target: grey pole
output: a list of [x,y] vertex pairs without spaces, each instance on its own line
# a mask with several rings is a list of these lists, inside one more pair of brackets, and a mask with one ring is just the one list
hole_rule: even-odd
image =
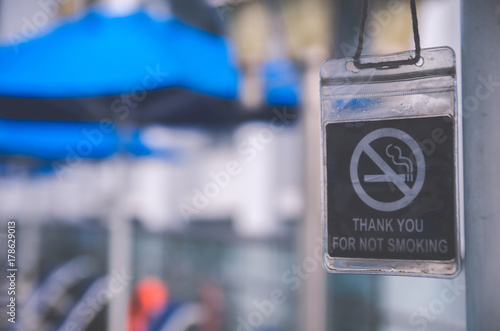
[[500,2],[496,0],[462,0],[463,74],[464,156],[465,202],[465,222],[466,268],[467,322],[468,330],[497,330],[500,325],[500,286],[498,281],[500,274],[500,100]]

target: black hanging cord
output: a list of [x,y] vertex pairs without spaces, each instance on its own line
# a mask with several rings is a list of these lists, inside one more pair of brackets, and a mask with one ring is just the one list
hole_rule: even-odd
[[365,25],[368,15],[368,4],[369,0],[364,0],[362,17],[360,30],[358,40],[358,46],[355,54],[353,58],[354,60],[354,64],[358,69],[377,68],[395,68],[399,67],[403,65],[411,65],[415,64],[420,60],[421,56],[420,38],[418,28],[418,22],[416,5],[415,0],[410,0],[411,11],[412,17],[412,22],[414,38],[415,48],[415,56],[405,60],[400,60],[380,62],[370,63],[361,63],[360,58],[363,48],[365,29]]

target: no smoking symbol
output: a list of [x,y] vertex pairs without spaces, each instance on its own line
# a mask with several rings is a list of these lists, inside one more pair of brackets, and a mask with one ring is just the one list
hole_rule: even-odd
[[[400,130],[392,128],[382,128],[374,131],[365,136],[356,147],[351,158],[350,169],[350,176],[355,191],[362,201],[372,208],[380,211],[389,212],[401,209],[409,205],[417,196],[421,190],[425,179],[425,160],[421,149],[417,142],[408,134]],[[373,185],[385,185],[386,191],[386,196],[390,196],[390,187],[387,183],[393,184],[402,195],[402,197],[397,199],[382,199],[379,197],[375,198],[370,195],[365,188],[366,184]],[[373,169],[372,173],[367,173],[360,176],[359,171],[363,154],[366,155],[370,161],[376,165]],[[382,150],[377,151],[371,146],[376,144],[380,145],[380,141],[384,142]],[[386,142],[391,139],[396,142],[394,144]]]

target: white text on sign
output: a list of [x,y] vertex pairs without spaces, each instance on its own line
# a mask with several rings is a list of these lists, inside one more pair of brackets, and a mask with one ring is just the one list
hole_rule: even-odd
[[[380,252],[387,251],[393,253],[448,253],[448,243],[446,239],[423,238],[416,239],[412,238],[397,238],[351,237],[342,237],[334,236],[332,239],[332,247],[334,250],[347,251],[359,251]],[[355,232],[406,233],[422,233],[424,230],[424,223],[423,219],[417,219],[405,218],[401,219],[385,218],[353,218],[352,222]]]

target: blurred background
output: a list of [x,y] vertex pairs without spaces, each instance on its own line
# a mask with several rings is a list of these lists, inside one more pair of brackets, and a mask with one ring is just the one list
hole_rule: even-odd
[[[319,121],[319,68],[325,59],[355,55],[362,0],[0,0],[0,194],[1,246],[6,249],[7,221],[17,221],[17,330],[118,330],[141,331],[166,330],[238,331],[407,330],[465,330],[465,285],[463,272],[456,280],[425,279],[381,276],[327,275],[321,264]],[[366,54],[390,53],[413,48],[409,0],[372,0],[367,25]],[[458,0],[419,0],[418,7],[422,47],[451,46],[457,54],[460,71],[460,4]],[[7,301],[7,283],[2,279],[0,293],[2,307]],[[2,316],[0,327],[12,326]],[[0,262],[5,271],[7,262],[3,253]]]

